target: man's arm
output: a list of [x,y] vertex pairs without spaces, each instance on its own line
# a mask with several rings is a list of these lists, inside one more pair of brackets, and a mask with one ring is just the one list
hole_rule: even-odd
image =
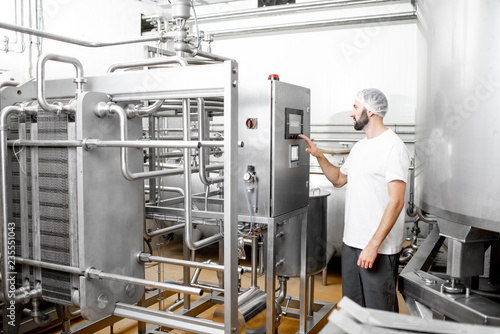
[[340,187],[344,186],[347,182],[347,176],[340,172],[340,168],[333,165],[328,161],[324,155],[317,147],[307,136],[303,135],[298,136],[302,138],[307,142],[307,147],[306,151],[313,156],[317,158],[319,164],[324,174],[329,181],[336,187]]
[[404,205],[404,200],[406,183],[400,180],[394,180],[388,184],[389,202],[385,210],[379,226],[372,238],[361,253],[358,259],[357,265],[365,269],[372,268],[378,253],[378,249],[389,233],[394,225]]

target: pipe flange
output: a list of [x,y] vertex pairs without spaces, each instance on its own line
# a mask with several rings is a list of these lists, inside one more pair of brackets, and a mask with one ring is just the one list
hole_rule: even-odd
[[466,287],[464,284],[458,283],[452,284],[452,282],[446,282],[442,284],[443,293],[444,292],[450,294],[461,294],[465,293],[466,289]]
[[73,83],[78,83],[85,84],[89,81],[86,78],[82,77],[78,77],[74,79],[73,78]]
[[90,267],[86,269],[84,273],[84,278],[85,276],[88,280],[95,279],[100,279],[100,278],[99,274],[103,271],[99,270],[98,270],[94,267]]
[[89,151],[94,149],[97,148],[97,144],[99,140],[98,139],[94,139],[86,138],[82,140],[82,145],[85,150]]

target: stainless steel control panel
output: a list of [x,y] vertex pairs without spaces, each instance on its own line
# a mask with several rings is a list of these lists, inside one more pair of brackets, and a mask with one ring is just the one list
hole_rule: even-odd
[[[275,80],[263,80],[258,82],[241,83],[239,89],[239,137],[245,144],[243,148],[239,149],[239,192],[240,214],[248,215],[250,209],[253,216],[264,217],[275,217],[309,205],[309,155],[306,151],[306,142],[297,136],[303,134],[309,136],[310,126],[310,90],[305,88]],[[250,172],[254,177],[242,178]]]

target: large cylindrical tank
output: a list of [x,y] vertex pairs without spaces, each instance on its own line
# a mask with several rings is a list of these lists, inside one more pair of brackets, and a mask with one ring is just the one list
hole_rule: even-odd
[[416,203],[424,210],[444,219],[483,229],[500,232],[500,75],[500,0],[422,0],[418,2],[420,68],[416,122]]

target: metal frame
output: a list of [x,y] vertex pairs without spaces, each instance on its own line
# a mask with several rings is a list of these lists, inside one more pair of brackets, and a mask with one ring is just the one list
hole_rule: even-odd
[[[231,222],[237,221],[236,202],[236,174],[231,172],[236,169],[238,144],[237,139],[237,64],[233,61],[226,61],[225,63],[181,68],[171,68],[152,71],[142,71],[122,73],[116,73],[90,78],[85,87],[87,91],[103,91],[111,96],[111,102],[134,101],[161,96],[154,100],[166,98],[219,97],[224,98],[224,143],[209,141],[202,143],[198,142],[192,147],[199,147],[203,145],[224,147],[224,207],[224,211],[220,216],[226,223],[223,228],[224,236],[224,284],[225,324],[221,325],[184,316],[170,317],[168,321],[177,327],[182,325],[184,329],[200,333],[233,333],[237,326],[237,292],[238,280],[236,248],[237,240],[237,225]],[[123,139],[115,143],[108,140],[93,141],[89,139],[83,141],[53,142],[23,141],[21,145],[19,141],[15,145],[32,146],[35,153],[38,146],[61,147],[75,147],[80,150],[84,148],[99,149],[99,143],[103,146],[128,147],[150,147],[147,142],[139,142],[135,143]],[[26,101],[31,101],[35,98],[36,82],[29,82],[19,87],[7,87],[2,90],[2,110],[5,106]],[[165,316],[136,307],[130,307],[118,302],[113,312],[118,315],[123,314],[141,321],[165,324]],[[63,99],[74,96],[73,86],[68,79],[46,81],[45,89],[45,99]],[[122,277],[112,273],[107,274],[90,268],[84,272],[75,267],[52,266],[57,270],[70,271],[84,279],[117,279],[122,282],[141,284],[139,279]],[[155,86],[142,93],[137,93],[137,82],[147,83],[151,80],[155,80]],[[28,264],[40,268],[48,265],[34,261]],[[172,143],[162,142],[156,144],[161,147],[169,147]],[[27,267],[29,260],[18,257],[19,262],[24,262]],[[189,185],[187,189],[185,197],[191,199]],[[189,136],[182,143],[191,142]],[[7,188],[7,182],[3,182],[3,189]],[[188,159],[188,176],[191,173]],[[189,119],[185,123],[189,128]],[[128,122],[123,118],[121,123]],[[9,144],[4,140],[5,147]],[[186,224],[187,229],[192,224]],[[149,284],[145,280],[142,284]],[[84,92],[83,97],[89,94]],[[188,214],[187,220],[191,220]],[[132,257],[129,261],[135,261]],[[191,210],[187,209],[184,214]]]
[[426,307],[433,316],[439,314],[443,317],[449,318],[461,322],[465,322],[477,324],[485,324],[495,326],[500,326],[500,311],[499,304],[476,294],[459,294],[455,295],[444,293],[441,288],[442,284],[447,282],[446,280],[433,274],[428,272],[430,269],[435,258],[446,238],[440,235],[439,226],[435,225],[432,231],[419,248],[419,249],[401,273],[399,279],[399,289],[407,301],[410,305],[409,309],[418,315],[422,316],[422,312],[416,310],[415,301]]

